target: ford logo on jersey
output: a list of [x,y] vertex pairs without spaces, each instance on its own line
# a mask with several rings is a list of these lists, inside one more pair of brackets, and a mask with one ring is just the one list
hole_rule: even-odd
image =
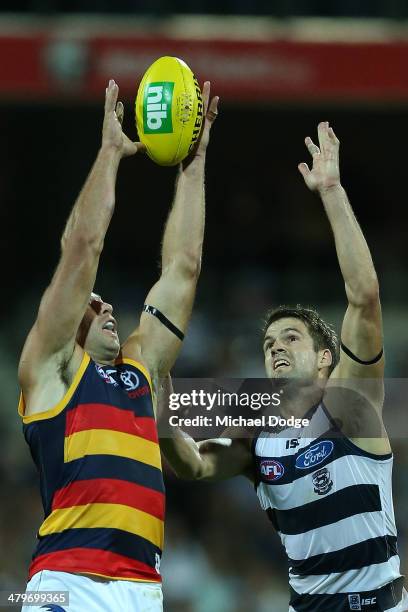
[[261,474],[264,480],[269,481],[275,481],[279,479],[283,476],[284,472],[284,468],[282,464],[275,460],[269,459],[265,459],[260,462],[260,468]]
[[333,442],[329,440],[325,440],[318,443],[311,447],[307,450],[298,456],[296,460],[296,468],[301,469],[306,469],[313,468],[325,461],[326,458],[333,452],[334,446]]

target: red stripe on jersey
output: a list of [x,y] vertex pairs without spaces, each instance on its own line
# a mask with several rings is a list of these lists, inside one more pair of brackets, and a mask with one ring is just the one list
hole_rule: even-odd
[[137,484],[118,479],[96,478],[95,479],[81,480],[72,482],[67,486],[56,491],[53,498],[52,510],[80,505],[95,503],[105,503],[120,504],[132,507],[145,512],[164,521],[165,503],[165,497],[163,493],[154,490]]
[[161,577],[153,568],[146,564],[128,557],[115,553],[100,549],[82,548],[71,548],[41,555],[34,559],[29,568],[29,580],[37,571],[46,570],[62,571],[76,573],[92,573],[113,578],[132,579],[161,582]]
[[77,432],[93,429],[108,429],[124,433],[132,434],[154,442],[158,442],[156,423],[154,417],[138,417],[130,410],[126,410],[105,404],[93,403],[80,404],[74,409],[67,411],[66,420],[65,437]]

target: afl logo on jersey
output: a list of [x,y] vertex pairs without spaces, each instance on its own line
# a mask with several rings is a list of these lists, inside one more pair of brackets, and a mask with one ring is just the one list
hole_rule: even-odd
[[284,469],[283,465],[279,462],[275,460],[269,459],[265,459],[260,462],[260,470],[263,480],[271,482],[278,480],[282,477],[284,473]]
[[296,468],[301,469],[306,469],[313,468],[320,464],[324,462],[329,455],[333,452],[334,446],[333,442],[329,440],[325,440],[318,443],[312,446],[304,452],[297,457],[296,462]]
[[112,376],[112,374],[116,374],[116,369],[108,369],[105,371],[100,365],[96,364],[95,363],[96,370],[99,375],[107,384],[111,384],[117,388],[118,384]]

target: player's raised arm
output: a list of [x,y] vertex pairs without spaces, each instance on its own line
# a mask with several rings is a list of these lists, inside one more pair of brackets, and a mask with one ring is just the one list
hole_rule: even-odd
[[166,375],[176,359],[191,314],[198,277],[200,272],[205,216],[204,176],[206,152],[209,141],[210,130],[217,114],[218,97],[214,97],[209,104],[210,84],[205,82],[203,92],[205,119],[200,142],[192,158],[181,166],[177,181],[174,201],[166,225],[163,238],[160,277],[147,296],[139,326],[122,347],[123,356],[142,360],[146,364],[155,381],[160,376]]
[[106,90],[105,107],[101,146],[91,171],[69,217],[61,242],[62,252],[59,262],[50,284],[42,298],[36,321],[27,339],[20,362],[19,375],[23,388],[27,388],[38,376],[42,368],[51,361],[61,364],[69,361],[74,351],[76,334],[89,302],[105,237],[115,207],[115,186],[117,171],[121,158],[136,153],[141,145],[130,141],[122,132],[123,104],[117,101],[118,95],[118,85],[111,79]]
[[159,429],[161,434],[160,447],[175,474],[180,478],[190,480],[218,481],[239,475],[245,475],[251,479],[252,475],[250,444],[248,438],[229,438],[227,429],[222,437],[198,442],[178,427],[169,426],[169,398],[173,390],[170,375],[163,380],[158,396],[158,413]]
[[[313,160],[312,170],[305,163],[299,164],[299,169],[309,189],[318,193],[321,198],[333,232],[338,259],[344,281],[348,304],[341,331],[341,350],[340,361],[331,378],[382,378],[384,366],[382,350],[383,345],[382,322],[378,280],[369,249],[340,180],[339,161],[339,141],[328,122],[321,122],[318,127],[319,146],[315,145],[309,137],[304,140]],[[383,395],[382,388],[379,384],[371,397],[377,408],[381,410]]]

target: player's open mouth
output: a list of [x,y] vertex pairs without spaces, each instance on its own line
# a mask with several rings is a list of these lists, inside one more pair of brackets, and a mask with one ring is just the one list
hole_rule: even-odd
[[290,365],[289,361],[288,361],[284,359],[279,359],[274,362],[273,370],[274,368],[275,372],[278,368],[285,367],[289,367]]
[[105,333],[111,336],[112,337],[116,337],[117,335],[118,334],[114,331],[103,329],[104,333]]
[[116,336],[117,334],[116,329],[116,325],[114,320],[109,320],[103,325],[102,330],[112,336]]

